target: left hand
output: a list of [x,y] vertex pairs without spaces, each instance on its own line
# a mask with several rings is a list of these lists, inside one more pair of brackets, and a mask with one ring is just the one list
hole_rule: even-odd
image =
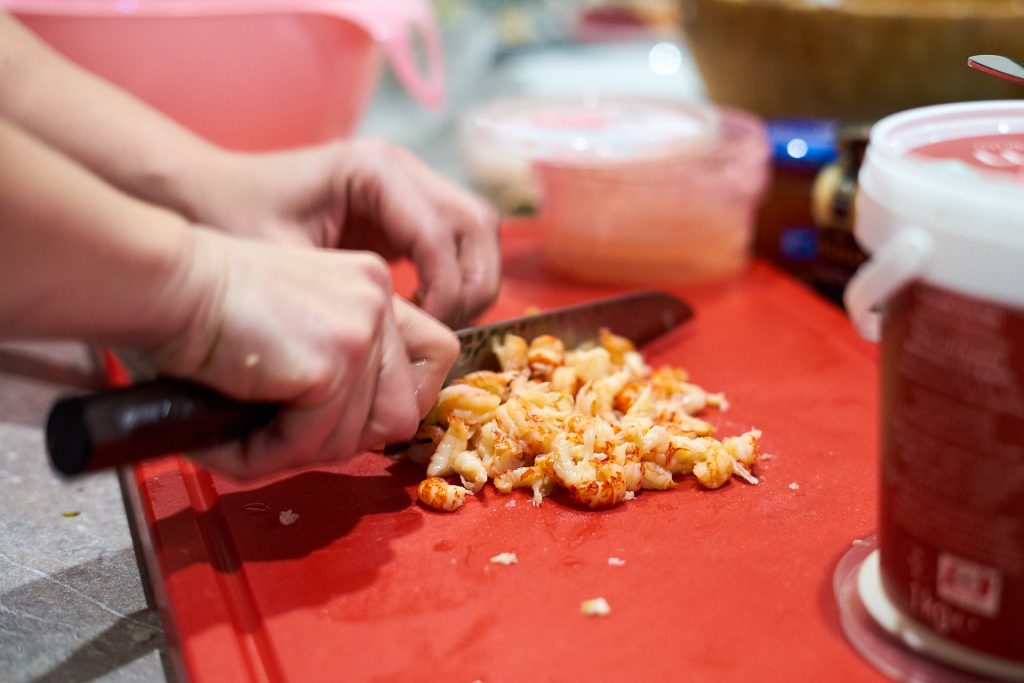
[[194,190],[188,204],[192,219],[237,234],[276,242],[373,251],[390,260],[407,256],[417,268],[420,285],[419,298],[422,309],[453,327],[465,325],[489,306],[497,294],[500,278],[500,255],[497,212],[484,200],[433,172],[410,152],[388,143],[374,140],[337,141],[317,147],[279,153],[222,155],[212,181]]

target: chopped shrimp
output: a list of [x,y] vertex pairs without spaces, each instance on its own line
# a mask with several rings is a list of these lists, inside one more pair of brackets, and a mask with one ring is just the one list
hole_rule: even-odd
[[647,461],[641,464],[643,478],[642,489],[664,490],[676,486],[672,472],[666,468],[654,462]]
[[[467,495],[481,491],[489,478],[501,494],[517,488],[531,488],[535,505],[561,487],[576,504],[599,509],[632,500],[638,491],[674,489],[677,477],[693,475],[705,488],[721,488],[733,475],[757,484],[752,468],[760,456],[758,429],[717,440],[714,425],[701,417],[708,408],[727,408],[725,397],[691,382],[686,370],[667,366],[652,370],[630,341],[603,329],[597,342],[567,350],[559,338],[544,334],[530,341],[510,333],[493,346],[502,370],[469,373],[441,391],[436,404],[424,420],[408,452],[409,459],[427,463],[428,479],[420,485],[420,499],[440,509],[455,509]],[[441,477],[460,476],[462,486],[454,486]]]
[[626,353],[635,351],[635,346],[629,339],[615,334],[606,328],[602,328],[599,332],[599,345],[608,352],[612,362],[616,365],[621,367],[624,364]]
[[734,471],[734,460],[725,448],[716,442],[711,442],[705,454],[705,458],[693,465],[693,473],[704,486],[711,489],[718,488],[728,481]]
[[576,369],[568,366],[562,366],[554,369],[551,375],[550,386],[552,390],[564,393],[570,395],[575,395],[580,383],[580,378]]
[[760,455],[759,442],[761,430],[753,429],[741,435],[727,438],[722,441],[723,446],[734,459],[734,473],[748,482],[755,485],[759,484],[759,480],[749,469],[758,459]]
[[498,359],[502,371],[520,371],[526,369],[528,364],[527,353],[528,345],[525,339],[517,335],[507,333],[500,345],[496,339],[492,349]]
[[456,418],[451,421],[448,428],[430,459],[426,473],[430,477],[441,477],[448,476],[454,472],[452,465],[456,456],[467,448],[469,437],[469,429],[465,422]]
[[464,504],[467,489],[460,486],[450,484],[441,477],[430,477],[420,482],[417,489],[417,494],[420,501],[433,508],[444,511],[454,511]]
[[566,366],[574,370],[582,382],[592,382],[608,375],[613,371],[613,365],[610,353],[606,349],[599,347],[589,349],[574,351],[566,354]]
[[499,397],[502,402],[506,400],[510,393],[510,385],[512,381],[519,373],[514,371],[506,372],[478,371],[466,375],[454,381],[456,385],[465,384],[485,390]]
[[488,480],[488,474],[480,458],[475,451],[465,450],[456,455],[452,464],[452,468],[460,477],[463,486],[472,493],[478,492]]
[[508,493],[515,488],[531,488],[533,492],[533,504],[538,507],[545,496],[550,495],[554,488],[554,481],[535,466],[525,466],[503,472],[494,477],[494,484],[500,493]]
[[561,340],[551,335],[542,335],[535,338],[529,345],[527,352],[527,363],[534,378],[550,379],[555,369],[563,365],[565,350]]
[[468,425],[480,425],[492,419],[495,411],[502,404],[502,398],[486,389],[468,384],[454,384],[442,389],[432,412],[434,416],[434,421],[440,423],[448,423],[454,419],[460,419]]
[[728,437],[722,440],[723,445],[733,458],[747,466],[751,465],[758,460],[760,454],[759,447],[759,440],[762,434],[760,430],[753,429],[738,436]]
[[428,462],[431,456],[435,451],[438,444],[445,434],[445,430],[436,425],[422,424],[413,439],[412,444],[406,452],[406,457],[413,462],[420,464],[424,464]]
[[499,426],[496,420],[484,426],[479,432],[476,449],[482,455],[481,460],[489,477],[493,477],[502,472],[520,467],[525,464],[525,455],[520,441],[512,438]]

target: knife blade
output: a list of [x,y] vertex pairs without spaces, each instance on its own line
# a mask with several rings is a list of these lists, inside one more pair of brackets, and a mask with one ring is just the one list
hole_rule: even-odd
[[[157,378],[122,388],[62,398],[51,408],[46,425],[46,443],[52,465],[60,474],[71,475],[114,467],[172,453],[211,447],[240,438],[272,422],[279,408],[278,404],[241,402],[188,380]],[[663,292],[643,291],[590,302],[455,331],[462,349],[444,384],[475,370],[497,368],[497,360],[492,351],[492,342],[511,332],[530,339],[541,334],[552,334],[562,339],[568,349],[595,338],[603,327],[642,346],[694,316],[689,304]]]

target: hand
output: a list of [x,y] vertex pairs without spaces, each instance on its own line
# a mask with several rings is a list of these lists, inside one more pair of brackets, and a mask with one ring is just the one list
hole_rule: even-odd
[[186,328],[149,354],[159,368],[171,375],[193,379],[240,400],[278,402],[284,404],[273,423],[240,442],[192,454],[205,464],[241,479],[322,461],[344,458],[373,446],[410,439],[435,398],[459,348],[454,335],[439,322],[392,295],[388,267],[380,257],[364,252],[344,252],[263,244],[197,229],[180,290],[196,314]]
[[374,251],[387,259],[407,257],[416,265],[420,281],[420,302],[424,310],[454,327],[464,325],[483,311],[496,297],[500,276],[500,257],[497,213],[480,198],[437,175],[406,150],[380,141],[359,140],[339,142],[305,150],[263,155],[223,155],[214,166],[214,181],[195,188],[188,203],[192,218],[228,231],[277,242]]

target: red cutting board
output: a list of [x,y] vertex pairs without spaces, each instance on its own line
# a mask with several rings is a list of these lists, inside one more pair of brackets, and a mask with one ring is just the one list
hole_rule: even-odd
[[[551,498],[535,508],[525,491],[502,497],[490,486],[454,514],[433,512],[415,502],[421,468],[375,454],[242,486],[210,474],[177,457],[137,466],[128,487],[178,672],[192,681],[328,681],[433,682],[881,680],[843,640],[832,590],[832,574],[842,554],[876,527],[877,354],[858,337],[842,313],[781,273],[759,262],[740,277],[718,285],[677,290],[695,307],[697,318],[645,350],[651,363],[683,366],[707,389],[725,391],[732,405],[728,412],[710,415],[722,436],[759,426],[769,458],[758,465],[759,487],[735,480],[715,492],[699,489],[690,478],[673,491],[641,493],[635,501],[601,513],[578,510]],[[545,308],[579,302],[619,291],[567,284],[544,272],[537,252],[535,226],[517,222],[505,228],[505,282],[489,321],[519,315],[529,306]],[[605,618],[583,617],[580,602],[602,595],[613,611]],[[515,552],[519,564],[504,567],[488,561],[499,552]],[[300,515],[289,527],[277,521],[283,509]],[[411,283],[411,271],[401,268],[395,278],[401,287]],[[609,566],[608,557],[622,558],[623,566]]]

